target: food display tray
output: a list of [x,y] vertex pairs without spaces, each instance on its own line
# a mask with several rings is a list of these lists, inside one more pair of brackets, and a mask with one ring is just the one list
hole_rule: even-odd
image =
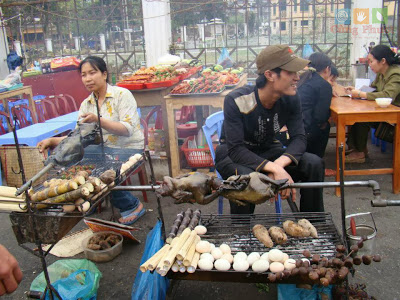
[[222,90],[218,92],[206,93],[194,93],[178,94],[169,94],[172,96],[177,97],[181,97],[198,96],[216,96],[221,94],[225,89],[222,89]]

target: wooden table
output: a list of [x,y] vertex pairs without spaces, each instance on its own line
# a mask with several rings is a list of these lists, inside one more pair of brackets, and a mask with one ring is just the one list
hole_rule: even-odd
[[[184,106],[211,106],[223,109],[224,99],[227,94],[233,90],[231,89],[227,89],[218,95],[214,96],[180,96],[178,97],[169,95],[165,96],[166,113],[168,125],[169,146],[170,160],[170,172],[172,177],[178,176],[181,172],[180,162],[179,155],[179,149],[177,141],[177,130],[176,126],[174,110],[176,109],[180,109]],[[244,74],[241,78],[236,88],[245,85],[247,82],[247,74]],[[198,126],[198,129],[201,129],[201,126]],[[196,114],[197,112],[200,110],[196,110]]]
[[[330,109],[332,118],[337,125],[336,146],[336,181],[340,181],[339,166],[339,147],[341,144],[345,145],[345,127],[356,123],[357,122],[388,122],[394,124],[400,124],[400,107],[392,105],[386,108],[382,108],[377,105],[375,101],[357,100],[346,97],[333,97]],[[392,181],[393,193],[397,194],[400,193],[400,133],[399,126],[396,126],[395,129],[393,157],[393,167],[390,168],[352,170],[345,170],[345,166],[344,163],[345,159],[343,150],[343,165],[344,175],[361,175],[384,174],[392,174]],[[336,195],[340,196],[340,189],[336,189]]]
[[6,113],[10,113],[9,110],[8,103],[7,99],[15,96],[26,95],[28,99],[30,108],[31,108],[33,113],[32,117],[34,121],[34,123],[37,123],[37,117],[36,108],[33,101],[32,91],[31,86],[23,86],[23,87],[13,90],[0,93],[0,100],[2,100],[4,109]]

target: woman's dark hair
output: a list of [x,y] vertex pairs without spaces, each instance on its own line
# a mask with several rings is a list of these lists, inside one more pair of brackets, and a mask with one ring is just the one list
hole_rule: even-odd
[[[261,74],[257,77],[256,82],[256,87],[260,89],[264,87],[267,83],[268,82],[267,79],[264,74]],[[279,68],[272,69],[271,71],[277,74],[279,78],[282,69],[278,67]]]
[[388,46],[384,45],[376,45],[370,52],[370,54],[373,55],[376,60],[381,61],[384,57],[389,66],[393,64],[400,64],[400,60],[399,56],[394,53]]
[[311,67],[315,69],[318,73],[322,71],[327,67],[331,67],[332,63],[331,59],[325,54],[324,53],[316,52],[314,53],[312,53],[308,59],[310,60],[309,68],[310,67]]
[[332,64],[331,67],[331,76],[335,77],[339,77],[339,73],[335,65]]
[[107,84],[109,82],[108,77],[108,72],[107,67],[105,62],[102,58],[95,56],[89,56],[82,60],[79,66],[79,71],[81,74],[83,64],[88,63],[96,70],[98,70],[102,73],[107,72],[107,76],[106,80]]

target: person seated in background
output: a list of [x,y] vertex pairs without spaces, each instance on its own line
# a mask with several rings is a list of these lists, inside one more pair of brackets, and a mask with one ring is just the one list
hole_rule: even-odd
[[[352,87],[348,87],[346,88],[353,98],[360,98],[370,100],[374,100],[381,97],[388,98],[392,98],[392,105],[400,106],[400,60],[399,55],[394,53],[387,45],[378,45],[372,48],[368,56],[368,62],[372,71],[377,74],[376,78],[370,85],[377,90],[373,92],[363,92]],[[347,154],[345,158],[345,162],[350,163],[364,163],[367,152],[368,154],[367,145],[368,135],[370,127],[377,127],[380,123],[355,123],[350,129],[347,142],[348,148]]]
[[22,280],[23,276],[22,272],[15,257],[2,245],[0,243],[0,296],[14,292],[17,288],[19,284]]
[[347,94],[345,87],[336,82],[338,77],[339,77],[339,73],[335,65],[333,63],[331,66],[331,74],[328,79],[328,82],[331,84],[332,88],[332,95],[335,97],[339,97],[346,96]]
[[[129,90],[119,87],[112,86],[108,84],[108,73],[105,61],[101,58],[94,56],[89,56],[80,63],[79,69],[82,78],[82,82],[91,94],[82,103],[79,110],[79,122],[84,123],[94,123],[98,121],[96,101],[98,101],[102,129],[104,142],[104,153],[114,155],[121,161],[127,161],[131,155],[143,152],[144,146],[144,136],[140,126],[140,120],[138,115],[136,102],[132,94]],[[120,209],[121,217],[118,221],[125,225],[130,225],[137,221],[146,211],[139,199],[127,191],[111,191],[111,201],[112,205]],[[41,153],[47,149],[56,147],[65,137],[54,137],[42,141],[37,145]],[[85,150],[85,155],[92,155],[93,154],[101,156],[102,152],[101,146],[95,145],[89,145]]]
[[[297,95],[298,71],[302,70],[310,61],[297,57],[287,45],[272,45],[263,49],[256,58],[257,71],[259,75],[256,81],[256,86],[245,86],[234,90],[225,97],[224,104],[224,119],[220,145],[216,148],[216,168],[224,180],[235,174],[248,174],[252,172],[261,172],[276,180],[287,179],[290,184],[295,181],[312,182],[324,182],[324,164],[321,158],[313,154],[305,152],[306,148],[306,141],[300,101]],[[300,210],[304,212],[324,212],[322,189],[316,188],[314,189],[300,189]],[[230,202],[230,214],[253,214],[255,209],[254,203],[243,206]],[[276,139],[276,135],[285,124],[291,138],[286,148]],[[296,189],[285,189],[280,192],[282,199],[287,199],[291,195],[294,202],[296,198]]]
[[331,75],[331,69],[332,61],[328,56],[322,53],[312,53],[309,58],[310,62],[308,70],[300,76],[308,77],[298,88],[298,95],[300,99],[303,113],[303,118],[307,141],[307,145],[306,152],[315,154],[322,158],[323,158],[329,137],[330,127],[329,119],[330,115],[330,108],[332,96],[332,87],[328,80]]

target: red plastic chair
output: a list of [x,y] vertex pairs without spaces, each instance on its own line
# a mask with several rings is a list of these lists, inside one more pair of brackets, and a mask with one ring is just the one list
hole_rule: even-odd
[[28,120],[27,116],[26,118],[25,110],[29,110],[31,114],[32,115],[33,115],[33,111],[26,105],[22,104],[21,105],[17,105],[11,108],[11,112],[14,117],[14,115],[16,116],[19,127],[20,128],[24,128],[31,125],[37,123],[32,119],[33,120]]
[[155,129],[163,129],[163,119],[162,115],[161,106],[156,106],[148,113],[145,119],[146,124],[148,125],[149,123],[150,118],[156,113],[157,116],[155,122]]
[[[3,116],[5,119],[7,123],[7,125],[8,127],[10,123],[10,119],[8,114],[2,111],[0,111],[0,116]],[[8,131],[4,128],[3,123],[1,120],[0,125],[0,135],[8,133],[6,132]],[[2,119],[1,117],[0,119]]]
[[71,111],[72,112],[78,111],[78,107],[75,100],[71,95],[67,94],[61,94],[60,93],[59,98],[63,99],[64,102],[68,108],[70,114]]
[[193,106],[183,106],[180,111],[180,113],[177,112],[176,121],[182,124],[183,124],[189,121],[193,121],[194,119],[195,107]]
[[45,114],[45,119],[47,120],[58,117],[60,115],[56,105],[52,100],[46,99],[42,99],[41,102],[43,106],[44,116]]

